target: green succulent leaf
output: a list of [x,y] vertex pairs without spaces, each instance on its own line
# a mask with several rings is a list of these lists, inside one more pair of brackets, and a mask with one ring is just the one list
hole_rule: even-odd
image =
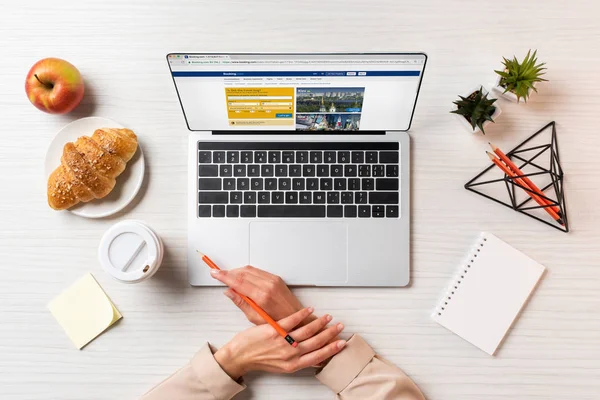
[[504,71],[494,70],[500,77],[500,86],[504,88],[504,93],[509,91],[513,93],[517,96],[517,103],[522,97],[526,103],[530,90],[538,91],[534,85],[537,82],[548,81],[540,77],[545,74],[546,67],[544,67],[545,63],[537,64],[537,49],[532,54],[530,49],[522,62],[519,62],[515,55],[512,60],[503,57]]
[[463,116],[468,121],[475,131],[476,126],[480,128],[484,135],[483,123],[486,121],[494,122],[492,116],[497,109],[493,105],[496,99],[488,99],[488,93],[484,94],[482,86],[478,90],[465,97],[459,95],[459,99],[452,103],[456,105],[457,109],[450,112]]

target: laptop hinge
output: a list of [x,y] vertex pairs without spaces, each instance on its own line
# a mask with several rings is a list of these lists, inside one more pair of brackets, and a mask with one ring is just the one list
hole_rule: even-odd
[[342,131],[344,130],[334,131],[328,131],[290,130],[213,130],[212,135],[320,135],[318,136],[326,135],[385,135],[386,131],[378,130]]

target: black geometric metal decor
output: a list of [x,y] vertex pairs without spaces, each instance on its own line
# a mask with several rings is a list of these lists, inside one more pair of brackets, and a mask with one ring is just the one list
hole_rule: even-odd
[[[519,168],[524,174],[513,177],[508,176],[501,171],[493,164],[488,167],[464,185],[466,190],[471,191],[564,232],[569,232],[569,228],[563,184],[564,175],[560,163],[555,122],[552,121],[506,154]],[[529,177],[545,194],[540,195],[515,181],[523,177]],[[561,219],[562,225],[549,216],[542,208],[557,207],[561,210],[557,213]],[[532,200],[525,192],[536,193],[551,204],[542,207]],[[506,189],[501,191],[503,195],[492,195],[485,189],[491,185],[503,185]],[[550,132],[550,141],[539,144],[533,143],[540,140],[543,132]],[[486,179],[485,177],[492,173],[496,173],[496,179]]]

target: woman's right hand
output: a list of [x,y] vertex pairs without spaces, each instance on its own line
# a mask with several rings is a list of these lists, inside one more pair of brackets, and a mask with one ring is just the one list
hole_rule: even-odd
[[[236,306],[242,310],[250,322],[256,325],[266,323],[235,291],[249,297],[265,310],[270,316],[276,320],[284,318],[302,309],[301,304],[282,279],[278,276],[251,266],[244,266],[246,267],[229,270],[211,270],[211,276],[230,287],[224,293]],[[310,316],[305,323],[314,320],[314,316]]]
[[293,347],[268,324],[252,327],[240,333],[214,354],[215,359],[223,369],[232,379],[236,380],[247,372],[258,370],[277,373],[291,373],[318,364],[340,352],[347,343],[343,340],[337,340],[330,343],[344,328],[342,324],[336,324],[323,330],[331,320],[331,316],[327,315],[317,318],[305,325],[294,330],[300,323],[308,318],[313,312],[313,308],[304,308],[278,321],[279,325],[291,335],[298,344],[297,348]]

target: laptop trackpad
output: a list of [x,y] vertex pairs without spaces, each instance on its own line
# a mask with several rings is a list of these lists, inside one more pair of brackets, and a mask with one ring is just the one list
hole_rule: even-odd
[[332,286],[345,283],[347,279],[347,225],[342,222],[329,222],[287,221],[256,221],[250,223],[250,229],[249,264],[281,276],[287,284],[296,285],[311,285]]

